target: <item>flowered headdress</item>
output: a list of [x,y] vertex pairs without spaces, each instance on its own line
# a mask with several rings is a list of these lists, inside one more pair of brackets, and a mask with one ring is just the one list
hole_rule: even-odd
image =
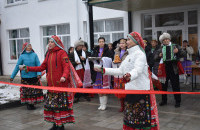
[[128,37],[138,45],[139,45],[140,49],[144,52],[146,51],[144,51],[145,47],[144,42],[140,34],[136,32],[130,32],[132,33],[128,34]]
[[[31,44],[27,42],[23,44],[21,54],[25,51],[29,44],[31,45]],[[33,48],[32,51],[34,52]]]
[[62,42],[58,36],[54,35],[49,39],[53,40],[57,47],[58,46],[60,48],[64,50],[64,46]]

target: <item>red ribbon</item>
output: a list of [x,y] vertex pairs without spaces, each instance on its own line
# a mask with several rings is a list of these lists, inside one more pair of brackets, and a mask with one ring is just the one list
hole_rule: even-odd
[[200,94],[200,92],[173,92],[161,91],[145,90],[128,90],[112,89],[97,89],[81,88],[67,88],[61,87],[45,86],[41,86],[29,85],[19,84],[11,83],[0,81],[1,84],[6,84],[10,85],[26,87],[31,88],[43,89],[48,90],[58,91],[67,92],[84,93],[89,93],[106,94]]

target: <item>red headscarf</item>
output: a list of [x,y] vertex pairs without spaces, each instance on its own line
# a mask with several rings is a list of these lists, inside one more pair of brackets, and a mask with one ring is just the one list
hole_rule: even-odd
[[64,50],[64,46],[62,42],[58,36],[54,35],[50,38],[55,42],[53,43],[57,44],[55,45]]
[[[27,47],[30,43],[27,42],[23,44],[21,54],[25,51]],[[32,51],[34,52],[33,48]]]
[[139,45],[141,49],[143,49],[144,52],[145,46],[143,40],[143,39],[139,33],[137,32],[130,32],[132,33],[128,34],[128,37],[138,45]]

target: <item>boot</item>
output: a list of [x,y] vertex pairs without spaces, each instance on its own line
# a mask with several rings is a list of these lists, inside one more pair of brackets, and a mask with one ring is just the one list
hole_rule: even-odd
[[188,75],[186,78],[186,85],[189,85],[190,83]]
[[101,110],[104,110],[102,111],[106,110],[107,104],[107,99],[108,97],[107,96],[103,96],[103,100],[102,105],[103,103]]
[[31,110],[35,110],[37,108],[33,105],[35,104],[30,104],[30,106]]
[[121,108],[120,108],[119,112],[123,112],[124,110],[124,98],[120,99]]
[[30,104],[27,104],[27,110],[31,110]]
[[57,129],[55,130],[64,130],[64,125],[60,126],[62,127],[57,127]]
[[100,110],[102,109],[103,101],[103,96],[99,96],[100,105],[101,106],[97,109]]
[[57,130],[57,127],[55,123],[53,125],[49,130]]
[[75,98],[73,102],[74,103],[78,103],[79,102],[79,98]]
[[184,83],[183,84],[185,85],[187,81],[187,75],[184,75]]

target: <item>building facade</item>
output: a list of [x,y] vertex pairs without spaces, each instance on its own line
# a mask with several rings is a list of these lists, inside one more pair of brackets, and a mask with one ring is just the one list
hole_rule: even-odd
[[[86,4],[81,0],[18,0],[2,0],[0,3],[0,18],[1,22],[0,26],[1,32],[1,47],[2,67],[3,75],[11,75],[12,72],[16,64],[18,59],[24,42],[30,42],[33,48],[38,55],[41,62],[44,60],[44,56],[46,49],[46,45],[48,44],[48,40],[51,35],[58,35],[63,42],[66,50],[71,46],[73,46],[73,43],[80,38],[88,42],[89,36],[88,29],[89,31],[88,22],[88,10]],[[120,38],[124,37],[128,33],[127,28],[127,13],[128,12],[101,8],[99,7],[93,7],[94,17],[94,22],[95,44],[97,44],[98,37],[103,36],[106,38],[106,43],[112,42]]]
[[[63,42],[66,50],[77,40],[81,38],[89,43],[89,33],[88,8],[83,0],[9,0],[0,0],[0,28],[1,58],[2,62],[1,63],[3,75],[11,75],[21,51],[22,45],[25,42],[29,42],[32,44],[33,48],[38,55],[41,62],[43,61],[49,37],[52,35],[58,35]],[[169,0],[164,3],[159,0],[138,0],[141,2],[137,2],[132,0],[106,0],[110,2],[103,3],[103,0],[89,0],[93,6],[94,44],[97,44],[97,39],[101,36],[105,37],[107,43],[111,43],[125,36],[129,33],[129,28],[131,24],[132,30],[141,33],[143,37],[150,42],[153,39],[158,40],[159,36],[164,32],[170,33],[172,37],[172,42],[181,45],[183,40],[188,40],[190,45],[194,48],[196,54],[199,49],[200,37],[200,0],[195,0],[191,1],[187,0]],[[128,14],[128,11],[131,14],[131,19]],[[129,19],[133,22],[129,24]]]

